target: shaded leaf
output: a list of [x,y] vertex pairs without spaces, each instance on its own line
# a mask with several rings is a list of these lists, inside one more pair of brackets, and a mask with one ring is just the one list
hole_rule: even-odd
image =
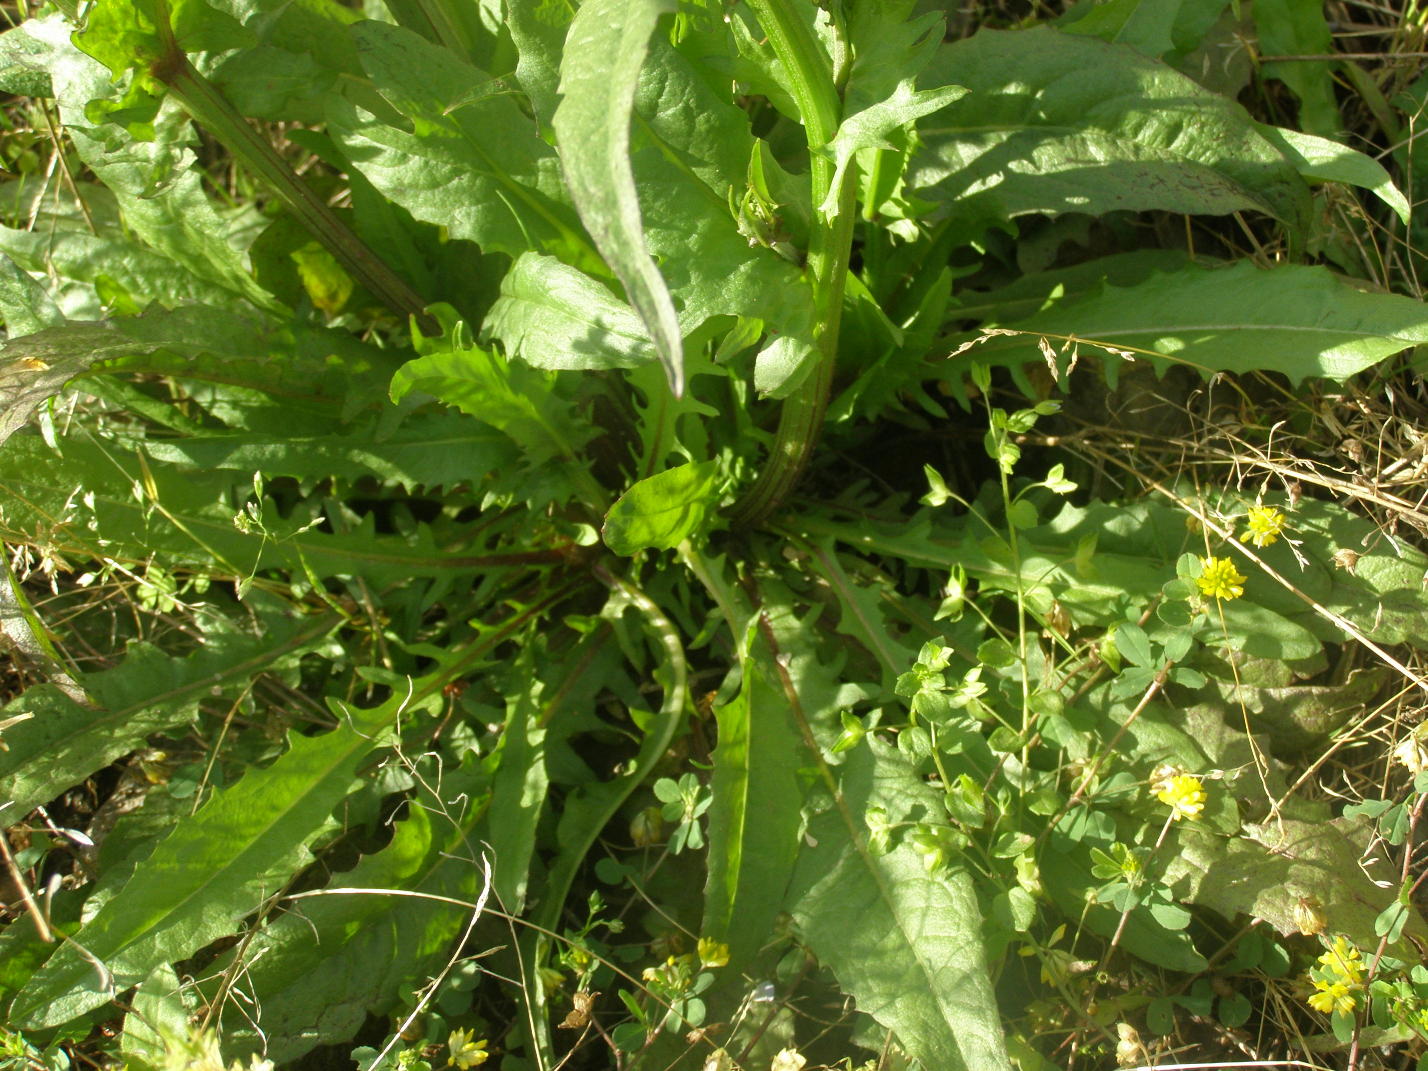
[[918,128],[925,147],[909,165],[909,183],[921,195],[955,206],[958,217],[991,224],[1028,213],[1139,211],[1152,209],[1195,214],[1224,214],[1249,208],[1297,226],[1306,211],[1306,191],[1295,170],[1261,134],[1240,105],[1203,88],[1185,76],[1130,49],[1041,27],[1013,33],[983,30],[970,39],[945,46],[927,71],[928,80],[965,86],[970,93]]
[[[1300,56],[1329,55],[1335,50],[1333,36],[1322,4],[1315,0],[1256,0],[1252,12],[1258,37],[1259,54],[1263,56]],[[1299,98],[1299,125],[1309,134],[1327,138],[1340,136],[1343,124],[1335,98],[1332,62],[1293,61],[1264,63],[1264,77],[1279,79]]]
[[[482,871],[471,857],[463,828],[449,826],[428,800],[410,808],[386,847],[363,858],[352,870],[332,876],[329,887],[373,890],[368,894],[339,894],[304,899],[263,927],[244,951],[244,988],[258,1001],[260,1035],[239,1008],[230,1003],[224,1018],[224,1037],[238,1048],[264,1051],[271,1060],[286,1062],[297,1059],[317,1045],[350,1039],[370,1014],[385,1015],[407,999],[439,967],[470,913],[464,907],[420,898],[429,895],[469,900],[477,890]],[[476,779],[457,771],[441,781],[441,809],[460,808],[460,791],[475,787]],[[233,963],[234,957],[226,954],[209,974],[214,977]],[[384,890],[398,890],[419,895],[383,895]]]
[[543,369],[602,369],[636,366],[656,359],[647,329],[632,309],[589,276],[553,258],[531,253],[521,254],[502,281],[501,294],[483,323],[483,331],[501,343],[507,354]]
[[[232,472],[180,470],[144,461],[143,456],[115,443],[106,448],[81,440],[62,440],[63,454],[57,454],[34,435],[13,436],[0,453],[0,539],[40,545],[59,553],[142,562],[159,555],[169,569],[195,566],[232,578],[247,578],[264,569],[277,568],[323,576],[362,576],[381,587],[421,576],[464,576],[488,562],[476,548],[456,552],[436,546],[429,528],[421,527],[409,538],[377,535],[372,515],[342,534],[303,529],[310,518],[300,513],[269,521],[268,533],[235,527],[233,496],[252,482]],[[280,515],[272,501],[264,502],[264,513],[272,519]]]

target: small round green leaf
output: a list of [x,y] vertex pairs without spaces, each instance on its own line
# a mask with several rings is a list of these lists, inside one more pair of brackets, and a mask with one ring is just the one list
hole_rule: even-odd
[[609,510],[602,532],[606,545],[617,554],[628,556],[644,549],[672,549],[702,526],[708,508],[715,500],[718,488],[717,462],[706,461],[679,466],[635,483]]

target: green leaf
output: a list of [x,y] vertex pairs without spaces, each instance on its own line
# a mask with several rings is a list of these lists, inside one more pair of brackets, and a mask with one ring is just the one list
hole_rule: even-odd
[[1125,622],[1115,627],[1114,640],[1116,649],[1132,664],[1144,668],[1158,668],[1149,640],[1143,630],[1137,625],[1131,622]]
[[105,325],[86,323],[54,327],[18,338],[12,337],[0,345],[0,445],[26,423],[39,406],[59,392],[65,383],[98,361],[131,353],[134,346]]
[[46,276],[53,299],[61,304],[72,320],[99,319],[106,311],[98,290],[102,284],[128,295],[140,308],[156,301],[167,306],[193,302],[211,305],[231,304],[232,290],[208,282],[180,264],[135,242],[124,229],[113,196],[96,184],[81,185],[88,219],[75,203],[48,199],[32,230],[0,226],[0,249],[28,271]]
[[[1322,4],[1315,0],[1256,0],[1252,12],[1258,36],[1259,54],[1265,56],[1281,55],[1298,56],[1326,55],[1335,51],[1333,36]],[[1326,138],[1339,136],[1344,125],[1336,103],[1332,62],[1293,61],[1264,63],[1263,76],[1278,79],[1290,88],[1299,99],[1299,125],[1310,134]]]
[[827,216],[836,209],[837,191],[841,186],[843,176],[857,151],[875,148],[895,148],[887,140],[894,132],[910,126],[918,119],[932,113],[965,96],[968,91],[960,86],[951,85],[933,90],[915,90],[912,78],[900,81],[889,97],[845,118],[833,139],[826,148],[835,159],[835,172],[828,195],[818,209]]
[[[8,256],[0,255],[0,318],[3,322],[9,341],[63,324],[64,315],[42,286]],[[3,378],[0,378],[0,399],[8,395]],[[0,347],[0,362],[6,362],[5,349]]]
[[557,253],[571,263],[596,269],[595,259],[568,203],[555,150],[546,144],[510,94],[496,93],[468,101],[472,86],[490,82],[492,76],[409,31],[379,22],[363,22],[354,28],[364,70],[386,102],[413,122],[404,129],[336,97],[329,103],[329,127],[353,165],[376,189],[420,220],[441,226],[451,238],[474,240],[483,249],[516,257],[529,250]]
[[912,0],[885,0],[880,4],[854,6],[848,14],[847,37],[854,58],[844,93],[846,114],[852,115],[893,95],[901,82],[918,76],[933,59],[945,35],[945,16],[939,11],[917,11],[920,6]]
[[809,845],[802,850],[786,903],[804,940],[863,1011],[892,1032],[909,1055],[925,1067],[961,1071],[993,1071],[1010,1068],[1002,1036],[1001,1019],[983,955],[980,910],[970,876],[961,868],[930,876],[913,847],[899,840],[883,855],[871,853],[860,817],[872,806],[885,808],[890,821],[901,822],[941,812],[941,803],[899,754],[871,739],[868,747],[851,752],[842,781],[842,801],[809,822]]
[[553,258],[525,252],[515,262],[501,282],[501,296],[492,307],[483,325],[483,331],[501,343],[507,354],[539,368],[557,370],[591,370],[636,366],[656,359],[646,326],[630,307],[589,276]]
[[[490,562],[475,547],[456,552],[436,546],[429,529],[421,526],[411,537],[378,536],[372,515],[340,535],[303,529],[307,518],[298,513],[273,524],[274,532],[240,531],[235,525],[232,501],[240,486],[252,483],[230,471],[179,470],[150,463],[127,446],[61,439],[63,454],[57,454],[36,435],[13,436],[0,451],[0,540],[39,544],[60,553],[125,561],[147,561],[157,556],[173,569],[193,564],[231,578],[244,579],[263,569],[277,568],[323,576],[361,576],[382,588],[421,576],[463,576]],[[264,507],[271,518],[280,513],[270,501]]]
[[472,343],[464,324],[456,320],[451,310],[434,309],[447,331],[443,340],[424,340],[418,345],[422,356],[402,366],[391,381],[392,401],[400,401],[413,391],[424,392],[503,432],[536,462],[560,457],[572,461],[591,432],[572,420],[567,404],[555,393],[553,378],[521,365],[512,365],[499,355]]
[[534,662],[537,645],[527,642],[515,663],[515,695],[507,697],[507,716],[498,751],[493,757],[495,771],[492,781],[490,806],[484,832],[494,857],[493,889],[503,910],[517,915],[525,906],[529,871],[537,840],[536,827],[544,811],[550,788],[545,745],[544,711],[539,701],[541,684]]
[[[229,932],[311,859],[307,846],[332,820],[333,811],[358,783],[358,767],[381,744],[386,731],[413,699],[403,692],[371,711],[344,708],[344,724],[317,737],[292,736],[288,751],[269,767],[251,771],[231,787],[219,792],[161,842],[114,897],[37,972],[17,998],[10,1013],[15,1021],[34,1028],[59,1025],[105,1003],[118,990],[140,981],[161,964],[180,961]],[[441,681],[431,676],[414,685],[414,695],[422,700],[439,691]],[[112,975],[112,987],[95,971],[96,960]]]
[[153,0],[98,0],[87,13],[83,29],[75,35],[75,42],[85,53],[105,64],[116,77],[134,68],[148,76],[148,67],[164,58],[164,46],[158,26],[165,19],[186,52],[225,51],[252,44],[252,36],[236,19],[201,0],[169,0],[161,5]]
[[176,1050],[190,1038],[188,1023],[190,1011],[183,998],[185,990],[172,966],[164,964],[154,970],[139,987],[133,999],[133,1010],[125,1016],[120,1049],[125,1058],[125,1066],[157,1071],[167,1065],[166,1055],[169,1050]]
[[99,366],[206,379],[264,390],[282,399],[288,410],[279,426],[290,432],[301,408],[315,408],[335,417],[341,409],[379,398],[385,355],[342,333],[277,322],[250,311],[191,306],[171,311],[156,309],[138,317],[98,322],[69,322],[0,344],[0,444],[27,421],[39,405],[73,379]]
[[[1329,926],[1363,948],[1377,947],[1376,919],[1396,901],[1398,874],[1385,865],[1365,870],[1361,865],[1362,846],[1372,838],[1370,823],[1362,819],[1315,820],[1281,816],[1261,824],[1245,825],[1245,836],[1228,839],[1180,822],[1167,856],[1171,861],[1164,880],[1182,890],[1184,900],[1217,910],[1229,920],[1244,914],[1264,920],[1282,935],[1296,934],[1295,910],[1299,898],[1312,896],[1330,907]],[[1417,912],[1409,913],[1401,940],[1390,943],[1389,952],[1417,962],[1416,943],[1428,940],[1428,927]]]
[[544,0],[505,0],[505,24],[518,53],[515,70],[516,78],[529,99],[534,113],[543,127],[548,127],[557,105],[560,57],[573,13],[571,8]]
[[629,152],[631,115],[649,40],[660,17],[678,6],[671,0],[586,0],[571,23],[561,67],[561,101],[552,119],[561,149],[561,160],[574,204],[602,255],[614,270],[645,325],[676,397],[684,393],[683,336],[668,285],[649,255]]
[[216,616],[209,620],[203,648],[178,659],[147,644],[133,644],[124,660],[114,668],[82,676],[77,683],[93,705],[82,704],[55,684],[32,686],[6,706],[0,720],[24,711],[35,715],[5,730],[6,750],[0,750],[0,802],[11,802],[10,815],[22,815],[54,798],[146,741],[151,734],[194,720],[200,703],[219,689],[239,689],[257,674],[292,667],[304,653],[319,647],[341,622],[332,614],[289,620],[266,614],[261,636],[238,633]]
[[811,550],[818,572],[838,601],[840,612],[838,632],[855,639],[875,658],[880,668],[884,687],[891,688],[899,675],[905,672],[917,659],[917,651],[902,637],[889,619],[890,605],[897,597],[893,586],[886,578],[878,577],[867,583],[860,582],[849,575],[833,548],[832,541],[825,541]]
[[1200,45],[1204,32],[1227,5],[1230,0],[1105,0],[1094,5],[1075,5],[1058,24],[1065,33],[1093,36],[1111,43],[1129,46],[1150,57],[1161,58],[1173,52],[1183,52]]
[[1103,883],[1092,875],[1086,849],[1083,845],[1068,841],[1058,831],[1048,840],[1048,848],[1038,857],[1042,880],[1053,902],[1066,916],[1081,919],[1094,932],[1108,938],[1120,930],[1122,948],[1147,962],[1178,972],[1197,974],[1206,969],[1208,961],[1195,949],[1192,939],[1183,931],[1166,929],[1158,923],[1144,906],[1132,909],[1121,927],[1122,911],[1098,899],[1096,893]]
[[992,225],[1023,214],[1076,212],[1097,215],[1120,210],[1216,214],[1255,209],[1295,226],[1305,215],[1306,193],[1302,180],[1237,103],[1200,87],[1193,80],[1128,48],[1041,27],[1018,32],[981,31],[972,38],[944,47],[928,71],[928,79],[965,86],[970,93],[918,128],[925,147],[910,163],[908,182],[919,194],[956,207],[957,218]]
[[1045,334],[1102,342],[1146,356],[1159,368],[1173,361],[1209,374],[1218,371],[1276,371],[1297,383],[1312,375],[1340,381],[1394,354],[1428,340],[1428,313],[1420,302],[1396,295],[1370,292],[1322,267],[1285,266],[1267,271],[1243,261],[1223,270],[1191,266],[1154,276],[1125,289],[1107,283],[1098,292],[1056,303],[1035,315],[996,324],[1028,333],[1028,337],[996,337],[977,347],[977,360],[1006,364],[1041,360],[1035,336]]
[[[669,620],[652,600],[631,586],[615,579],[617,593],[607,614],[619,618],[628,605],[639,611],[663,656],[654,672],[664,694],[659,711],[641,718],[638,754],[608,779],[591,781],[574,787],[565,798],[556,830],[557,850],[543,886],[541,902],[532,914],[536,926],[549,933],[559,926],[571,884],[598,836],[635,789],[650,777],[659,759],[664,755],[688,712],[688,667],[680,638]],[[549,1054],[552,1045],[543,1011],[544,997],[537,971],[549,942],[539,929],[533,929],[524,938],[526,980],[534,997],[536,1043]]]
[[[372,476],[412,489],[479,483],[489,474],[511,468],[520,457],[514,442],[496,430],[456,412],[427,410],[408,416],[395,431],[386,432],[381,415],[355,423],[342,434],[302,436],[276,434],[262,431],[150,441],[145,444],[146,455],[158,461],[191,466],[200,470],[228,469],[247,474],[262,472],[266,477],[289,476],[301,479],[358,479]],[[291,416],[291,407],[281,401],[274,408]]]
[[604,542],[617,554],[628,556],[644,549],[670,550],[700,529],[710,505],[716,501],[719,487],[718,463],[712,460],[681,465],[639,481],[630,487],[609,510],[602,531]]
[[804,748],[792,723],[787,698],[754,656],[743,660],[743,679],[738,697],[715,710],[718,726],[718,745],[713,755],[712,804],[709,813],[709,871],[705,893],[705,914],[700,933],[730,945],[730,965],[736,970],[755,956],[773,930],[798,851],[801,807],[804,794],[797,775],[797,758]]
[[[107,70],[66,43],[56,43],[51,60],[51,71],[66,132],[80,158],[117,199],[125,226],[151,249],[206,282],[261,307],[275,309],[281,306],[253,280],[243,253],[241,233],[246,221],[240,214],[220,215],[202,188],[206,177],[190,146],[193,141],[193,129],[180,109],[166,105],[154,119],[151,141],[130,137],[122,127],[89,119],[94,102],[118,102]],[[105,5],[122,9],[122,2]]]
[[48,97],[54,94],[47,66],[47,59],[52,47],[41,39],[47,22],[53,24],[57,16],[51,16],[46,20],[28,19],[0,35],[0,91],[18,96]]
[[1272,127],[1261,124],[1259,128],[1267,140],[1276,145],[1287,159],[1295,165],[1303,177],[1312,181],[1344,183],[1369,190],[1393,210],[1406,226],[1410,220],[1410,206],[1406,197],[1396,186],[1387,170],[1373,158],[1332,140],[1282,127]]

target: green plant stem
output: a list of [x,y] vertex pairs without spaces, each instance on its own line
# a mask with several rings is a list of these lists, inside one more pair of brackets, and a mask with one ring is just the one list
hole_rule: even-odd
[[428,303],[397,275],[306,185],[274,148],[193,65],[166,33],[165,46],[174,50],[154,67],[153,73],[196,121],[250,168],[278,194],[302,224],[358,282],[383,303],[404,316],[415,316],[422,331],[434,334],[438,329],[436,323],[424,310]]
[[833,191],[835,169],[832,160],[819,151],[834,138],[841,113],[841,103],[827,59],[810,29],[789,0],[749,0],[774,52],[791,76],[790,87],[803,121],[809,148],[812,204],[824,204],[830,192],[836,192],[832,214],[815,213],[807,266],[814,290],[815,334],[814,366],[805,382],[784,402],[769,463],[733,507],[731,522],[737,527],[758,525],[784,501],[804,471],[821,430],[835,368],[845,286],[854,230],[857,182],[855,165],[847,167],[837,191]]

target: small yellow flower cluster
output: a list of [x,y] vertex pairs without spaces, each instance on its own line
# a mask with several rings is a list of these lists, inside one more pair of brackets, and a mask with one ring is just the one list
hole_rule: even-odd
[[481,1065],[489,1058],[490,1054],[487,1050],[488,1042],[486,1038],[474,1039],[474,1031],[466,1029],[458,1029],[451,1032],[448,1039],[448,1047],[451,1052],[446,1066],[454,1066],[463,1071]]
[[1318,958],[1317,965],[1311,972],[1311,980],[1316,991],[1308,996],[1307,1001],[1311,1008],[1325,1014],[1337,1013],[1346,1014],[1353,1012],[1357,1005],[1357,994],[1363,990],[1364,968],[1360,952],[1342,936],[1336,936],[1327,951]]
[[1246,518],[1247,530],[1243,537],[1247,541],[1260,548],[1267,547],[1276,542],[1282,533],[1286,518],[1280,511],[1272,507],[1256,506],[1249,509]]
[[697,943],[697,952],[702,968],[715,968],[727,966],[730,956],[730,950],[728,945],[708,937],[700,937]]
[[1204,596],[1224,600],[1232,599],[1242,596],[1244,591],[1243,585],[1247,578],[1237,572],[1231,560],[1212,556],[1201,559],[1202,571],[1196,582]]
[[1184,818],[1197,821],[1203,811],[1207,796],[1200,778],[1182,772],[1174,766],[1160,766],[1152,775],[1151,788],[1159,802],[1170,808],[1172,821]]
[[1417,728],[1396,745],[1392,753],[1395,759],[1409,770],[1415,776],[1428,768],[1428,737],[1428,722]]

